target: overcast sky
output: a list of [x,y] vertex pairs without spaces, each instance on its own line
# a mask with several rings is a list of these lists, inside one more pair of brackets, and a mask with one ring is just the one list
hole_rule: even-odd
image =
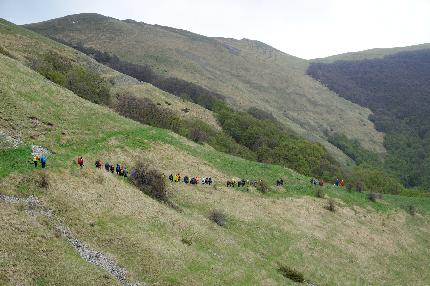
[[246,38],[262,41],[289,54],[308,59],[379,47],[390,47],[405,46],[430,42],[430,0],[286,0],[282,1],[272,0],[247,0],[185,0],[181,1],[167,0],[123,0],[119,1],[109,0],[80,0],[66,1],[44,0],[0,0],[0,17],[18,24],[23,24],[41,21],[76,13],[93,12],[120,19],[132,19],[152,24],[157,24],[180,28],[208,36],[230,37],[239,39]]

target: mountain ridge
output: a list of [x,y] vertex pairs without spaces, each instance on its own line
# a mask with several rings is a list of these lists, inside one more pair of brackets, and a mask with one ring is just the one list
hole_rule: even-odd
[[[335,130],[352,138],[358,139],[364,147],[381,154],[385,152],[382,143],[383,134],[376,131],[368,118],[370,111],[352,103],[345,101],[305,74],[308,62],[293,56],[288,55],[257,41],[247,40],[234,40],[223,38],[209,38],[189,32],[186,36],[149,24],[130,23],[97,15],[93,20],[90,13],[82,15],[74,15],[32,25],[24,26],[46,35],[76,44],[80,43],[104,51],[110,52],[129,62],[140,64],[147,64],[154,68],[158,73],[183,79],[192,82],[219,93],[226,95],[230,104],[241,109],[258,107],[272,113],[282,122],[304,137],[321,143],[343,162],[347,161],[343,154],[327,142],[326,136],[327,130]],[[200,41],[190,41],[187,37],[191,35]],[[340,114],[332,110],[343,110]],[[91,29],[84,28],[91,23]]]

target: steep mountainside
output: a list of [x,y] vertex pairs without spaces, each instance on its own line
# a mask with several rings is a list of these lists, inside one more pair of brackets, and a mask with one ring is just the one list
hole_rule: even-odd
[[150,65],[158,74],[172,76],[196,83],[224,95],[233,106],[244,109],[255,106],[272,113],[282,122],[286,124],[302,135],[325,144],[342,161],[347,161],[344,155],[337,150],[325,140],[327,131],[335,131],[359,140],[363,146],[378,153],[384,153],[382,133],[376,132],[372,123],[368,120],[369,110],[342,99],[310,77],[306,75],[307,61],[287,55],[271,47],[257,41],[210,38],[177,29],[135,22],[130,20],[121,21],[95,14],[80,14],[25,26],[50,37],[74,44],[80,44],[117,55],[122,59],[134,63]]
[[[326,200],[315,198],[306,177],[281,167],[252,162],[217,152],[208,146],[196,144],[165,130],[145,126],[120,116],[109,109],[90,102],[51,82],[10,57],[0,54],[1,131],[17,142],[13,147],[0,150],[0,285],[129,285],[126,281],[162,285],[296,285],[278,269],[293,269],[314,284],[344,285],[351,283],[386,285],[426,285],[430,279],[426,268],[429,263],[429,199],[385,195],[383,202],[369,202],[364,194],[347,192],[330,186],[323,188],[326,195],[336,199],[337,209],[334,213],[325,209]],[[94,168],[93,163],[98,158],[132,166],[140,159],[165,174],[177,172],[202,176],[211,175],[216,183],[212,186],[193,186],[182,183],[166,183],[172,199],[180,212],[142,193],[125,178]],[[241,177],[252,178],[256,175],[269,182],[283,176],[286,185],[264,194],[251,187],[247,189],[226,188],[223,182],[228,179]],[[51,149],[46,170],[34,169],[31,162],[30,146],[33,142]],[[214,208],[226,213],[225,226],[219,226],[207,218]],[[413,217],[400,208],[406,203],[416,206],[419,214]],[[87,162],[82,170],[73,161],[80,154]]]
[[333,63],[314,63],[308,68],[308,73],[341,96],[356,103],[369,108],[374,112],[372,119],[379,130],[386,133],[384,144],[388,152],[385,162],[386,169],[400,178],[406,186],[421,186],[426,188],[430,187],[430,124],[430,49],[414,49],[427,46],[422,45],[406,51],[388,55],[382,58],[371,59],[356,61],[337,61]]
[[[106,69],[102,74],[112,80],[113,89],[126,87],[128,92],[162,101],[170,97],[149,85],[144,85],[98,64],[78,52],[2,20],[0,24],[0,201],[0,285],[68,285],[245,285],[298,285],[292,279],[315,285],[429,285],[430,277],[427,267],[430,263],[430,198],[395,195],[374,196],[329,184],[323,187],[310,186],[308,177],[278,165],[257,163],[216,151],[207,144],[198,144],[165,129],[148,126],[124,117],[104,105],[94,103],[94,97],[84,98],[83,89],[92,87],[93,81],[105,85],[91,70],[82,69],[87,64],[95,70]],[[193,185],[162,179],[172,173],[177,174],[213,178],[213,185]],[[93,166],[97,159],[127,166],[132,178],[120,176]],[[33,167],[32,144],[41,145],[49,150],[47,168]],[[244,187],[226,187],[226,180],[262,180],[268,184],[248,184]],[[145,163],[154,172],[131,172],[139,162]],[[85,163],[81,169],[76,162],[77,156],[83,156]],[[57,60],[32,64],[34,60],[52,60],[52,54]],[[278,178],[284,178],[284,186],[274,185]],[[165,189],[165,199],[155,196]],[[67,81],[64,86],[62,71],[66,71]],[[79,78],[80,72],[90,77]],[[49,64],[60,65],[51,70]],[[38,67],[39,73],[29,67]],[[144,180],[135,181],[143,175]],[[79,83],[78,87],[69,83]]]
[[[161,90],[151,85],[141,83],[137,80],[98,63],[91,58],[73,49],[26,29],[17,26],[0,18],[0,53],[11,57],[18,60],[26,65],[31,66],[47,56],[52,55],[56,58],[61,58],[75,64],[83,67],[98,74],[112,85],[113,94],[125,92],[136,96],[149,98],[155,102],[163,105],[185,119],[196,119],[203,120],[207,123],[215,128],[220,129],[212,113],[196,104],[181,101],[176,97]],[[186,108],[190,111],[185,113],[180,110]],[[170,103],[167,106],[166,102]]]

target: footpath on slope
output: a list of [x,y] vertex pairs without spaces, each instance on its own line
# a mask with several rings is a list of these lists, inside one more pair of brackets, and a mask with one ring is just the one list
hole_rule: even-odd
[[117,278],[120,283],[125,286],[145,286],[146,284],[141,282],[129,283],[126,278],[127,270],[121,267],[112,259],[103,253],[93,249],[85,243],[77,239],[69,228],[63,224],[59,223],[57,219],[53,216],[52,211],[47,208],[34,196],[30,196],[26,198],[22,198],[0,194],[0,201],[15,204],[23,204],[27,205],[29,209],[28,212],[32,215],[41,215],[47,217],[56,224],[56,229],[77,252],[81,258],[101,268]]

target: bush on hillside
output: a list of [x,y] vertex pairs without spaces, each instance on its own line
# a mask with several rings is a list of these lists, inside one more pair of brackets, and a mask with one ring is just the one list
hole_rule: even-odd
[[220,210],[211,210],[209,214],[209,219],[214,222],[218,225],[220,226],[224,226],[226,222],[226,216],[224,212]]
[[36,183],[37,187],[41,188],[42,189],[48,189],[50,185],[49,178],[47,174],[43,172],[44,173],[40,173],[39,177],[37,178]]
[[357,183],[356,181],[355,187],[355,191],[361,193],[365,191],[365,186],[363,182],[359,181]]
[[373,202],[377,202],[375,201],[380,200],[382,199],[382,194],[378,193],[370,192],[368,195],[368,199]]
[[258,180],[260,181],[257,181],[256,185],[256,189],[260,192],[262,193],[266,193],[270,191],[270,188],[266,181],[262,180]]
[[407,210],[410,215],[415,216],[417,212],[417,210],[415,206],[413,205],[409,205],[408,207],[407,205]]
[[156,170],[150,168],[140,161],[134,168],[131,177],[132,182],[144,193],[157,200],[164,203],[170,204],[169,194],[167,189],[165,180],[163,174]]
[[303,274],[296,270],[288,266],[284,265],[280,265],[278,270],[283,276],[295,282],[302,283],[305,281],[304,276]]
[[49,52],[41,56],[31,60],[31,67],[49,80],[70,90],[79,96],[95,103],[100,104],[109,105],[111,100],[110,90],[110,86],[99,74],[81,66],[73,63],[71,60],[55,52]]
[[316,192],[316,197],[319,198],[325,198],[325,194],[324,190],[320,187],[319,187]]
[[329,199],[326,206],[324,207],[328,210],[332,212],[335,212],[336,210],[336,204],[334,200],[335,199]]
[[153,126],[167,129],[171,130],[175,132],[179,132],[182,123],[180,118],[174,112],[170,110],[156,105],[151,100],[147,98],[137,97],[130,94],[117,94],[117,101],[115,105],[115,110],[120,114],[124,116],[132,119],[141,123]]

